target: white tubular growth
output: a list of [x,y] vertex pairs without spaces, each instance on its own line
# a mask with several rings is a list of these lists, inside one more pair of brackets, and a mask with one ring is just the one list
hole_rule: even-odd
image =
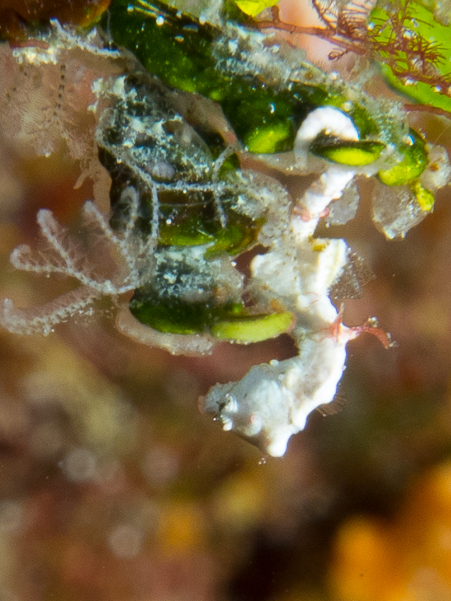
[[[260,300],[268,302],[275,299],[296,316],[296,325],[292,335],[299,347],[299,355],[289,360],[256,366],[239,382],[214,386],[201,402],[201,409],[222,422],[224,429],[233,431],[255,443],[270,455],[283,456],[290,436],[304,429],[308,415],[316,408],[333,400],[345,366],[347,342],[357,335],[356,331],[342,326],[340,316],[328,297],[328,291],[347,263],[347,246],[344,240],[321,240],[312,238],[318,222],[331,201],[340,197],[344,189],[354,176],[354,171],[332,164],[310,187],[299,200],[290,217],[288,226],[275,237],[268,253],[256,256],[251,264],[252,290],[261,290]],[[297,151],[303,153],[321,131],[346,139],[358,140],[358,133],[349,117],[330,106],[312,112],[300,127],[296,139]]]
[[[321,107],[311,112],[300,126],[295,139],[294,151],[297,162],[301,163],[307,159],[310,145],[320,133],[336,137],[345,140],[355,141],[359,140],[359,134],[351,119],[338,109],[331,107]],[[305,212],[303,216],[305,222],[309,222],[310,234],[312,234],[319,218],[332,200],[340,198],[345,188],[355,176],[355,172],[345,167],[331,164],[320,177],[306,192],[299,207]]]
[[358,132],[351,119],[338,109],[328,106],[316,109],[310,113],[302,123],[297,133],[295,141],[295,152],[298,156],[301,149],[307,144],[312,142],[320,133],[324,133],[328,135],[332,135],[345,140],[359,140]]

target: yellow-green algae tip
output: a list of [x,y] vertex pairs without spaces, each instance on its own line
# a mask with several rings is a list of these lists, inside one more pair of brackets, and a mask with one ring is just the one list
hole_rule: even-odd
[[336,163],[351,166],[365,166],[371,164],[379,158],[385,146],[384,143],[368,141],[359,141],[355,142],[346,142],[328,146],[327,144],[323,145],[320,143],[311,145],[310,149],[313,154],[320,156]]
[[248,343],[260,342],[268,339],[276,337],[288,331],[294,323],[294,315],[290,312],[281,312],[283,313],[267,314],[268,315],[238,317],[233,319],[221,320],[214,324],[211,328],[211,332],[213,336],[219,339]]
[[245,144],[249,152],[256,153],[269,154],[277,152],[279,144],[283,144],[290,135],[291,130],[289,122],[284,123],[280,122],[266,127],[257,127],[245,140]]
[[428,154],[425,142],[418,132],[411,130],[411,145],[403,145],[398,149],[402,157],[399,163],[388,169],[382,170],[378,172],[378,178],[384,184],[389,186],[404,185],[419,177],[426,167],[428,163]]
[[433,193],[422,185],[419,181],[415,181],[411,187],[412,190],[415,195],[417,201],[421,208],[424,212],[428,212],[432,211],[435,202],[435,198]]
[[246,14],[252,17],[256,16],[265,9],[275,5],[280,1],[278,0],[234,0],[234,2],[239,8],[242,11]]

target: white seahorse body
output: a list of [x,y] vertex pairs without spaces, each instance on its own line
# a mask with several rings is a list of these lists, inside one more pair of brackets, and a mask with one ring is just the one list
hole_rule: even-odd
[[[347,341],[356,335],[354,331],[341,325],[339,315],[328,295],[330,287],[339,276],[347,262],[347,246],[345,240],[322,240],[313,238],[318,221],[331,201],[340,197],[344,189],[355,175],[353,171],[332,164],[304,194],[290,218],[288,230],[273,242],[268,253],[254,257],[251,267],[253,289],[259,290],[261,300],[276,299],[296,315],[296,327],[291,334],[299,348],[299,355],[285,361],[256,366],[239,382],[214,386],[201,402],[201,409],[222,422],[224,429],[231,430],[252,441],[272,456],[283,456],[290,436],[304,429],[308,415],[319,406],[332,401],[345,366]],[[335,108],[319,108],[308,116],[297,135],[298,148],[308,143],[319,133],[324,130],[349,139],[358,139],[358,134],[349,118]]]
[[335,336],[327,333],[304,339],[300,345],[300,355],[281,362],[273,361],[269,364],[254,366],[243,379],[238,382],[215,386],[201,402],[203,411],[213,414],[221,421],[225,430],[231,430],[252,441],[272,456],[283,456],[290,436],[304,429],[308,415],[319,406],[330,402],[335,395],[337,386],[341,378],[346,358],[346,344],[349,338],[345,333]]

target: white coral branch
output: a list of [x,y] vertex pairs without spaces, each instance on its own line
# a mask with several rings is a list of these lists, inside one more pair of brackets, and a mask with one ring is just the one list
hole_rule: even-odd
[[93,302],[98,295],[96,291],[90,288],[84,287],[65,294],[50,302],[42,306],[29,309],[19,309],[15,307],[14,302],[10,299],[4,299],[0,306],[0,325],[12,333],[24,335],[36,334],[39,333],[45,336],[51,333],[55,325],[64,322],[71,317],[78,314],[83,314]]
[[97,280],[90,274],[87,266],[80,266],[85,258],[72,239],[67,239],[67,230],[56,221],[51,211],[42,209],[38,212],[37,219],[41,232],[49,247],[48,249],[34,251],[27,245],[20,245],[13,250],[10,257],[11,264],[17,269],[46,275],[57,274],[73,277],[83,285],[97,290],[101,293],[108,293],[109,284]]
[[[103,241],[113,247],[121,260],[125,263],[127,274],[122,285],[116,293],[121,293],[123,287],[128,288],[128,280],[135,280],[137,276],[136,254],[133,248],[133,242],[131,238],[134,224],[138,215],[136,211],[131,211],[131,215],[121,236],[116,235],[108,223],[104,216],[93,202],[87,201],[83,208],[83,216],[86,222],[95,226],[100,230]],[[106,291],[106,294],[113,293]],[[107,286],[110,286],[110,281]]]
[[138,197],[136,191],[128,189],[131,209],[123,232],[116,234],[109,225],[107,219],[92,202],[86,202],[83,208],[83,218],[86,225],[92,230],[94,226],[101,234],[102,247],[99,251],[100,256],[113,249],[117,256],[115,270],[112,278],[99,278],[94,276],[96,265],[89,263],[74,239],[70,238],[66,229],[58,223],[50,210],[45,209],[38,211],[37,220],[42,236],[46,242],[46,248],[34,251],[27,245],[21,245],[12,251],[10,259],[13,266],[20,270],[47,275],[60,274],[76,279],[81,285],[78,289],[63,295],[45,305],[24,310],[16,308],[12,300],[5,299],[0,309],[0,325],[9,331],[21,334],[41,333],[45,335],[49,334],[57,323],[63,322],[72,315],[82,312],[97,299],[103,296],[116,296],[135,289],[141,284],[142,276],[140,267],[141,261],[140,251],[149,252],[149,246],[138,242],[133,232],[138,216]]

